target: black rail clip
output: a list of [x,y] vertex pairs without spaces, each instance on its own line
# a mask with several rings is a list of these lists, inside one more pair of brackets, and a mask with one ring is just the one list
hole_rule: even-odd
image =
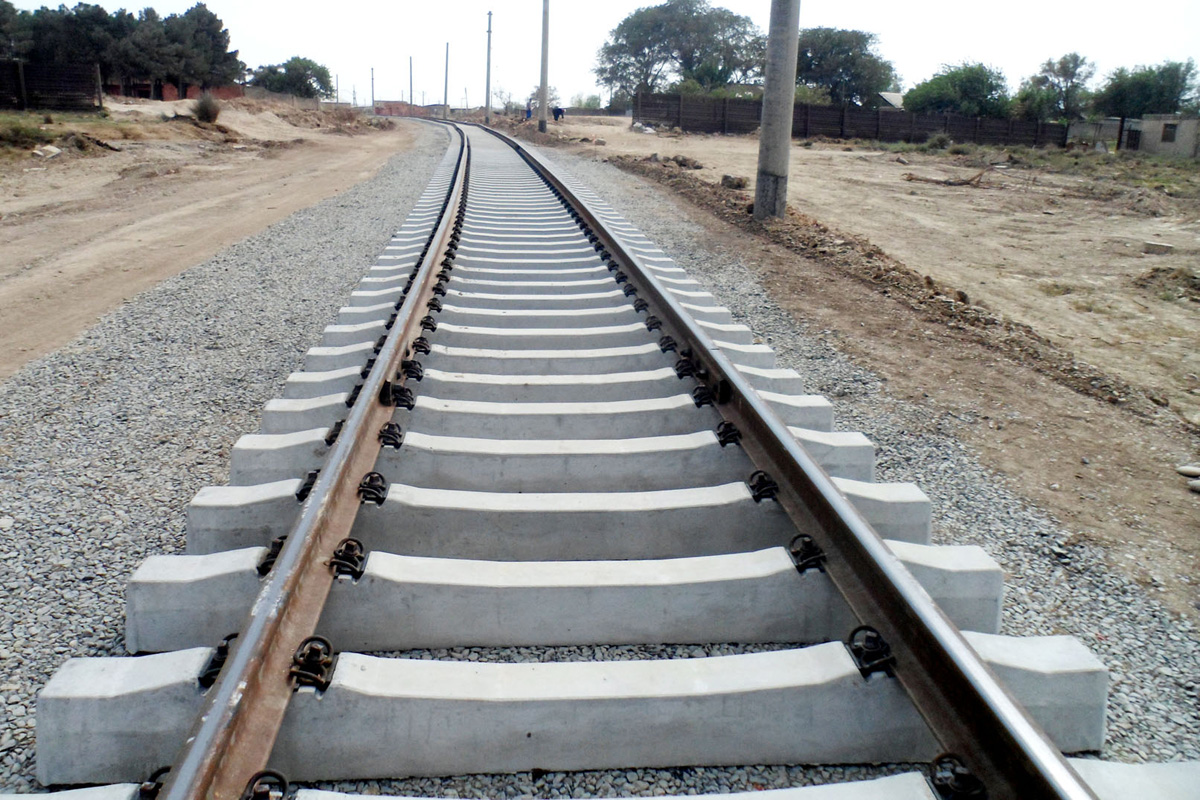
[[252,776],[241,796],[241,800],[283,800],[289,792],[290,785],[286,778],[280,772],[269,770],[257,772]]
[[359,396],[363,387],[363,384],[356,384],[348,395],[345,405],[348,407],[353,407]]
[[304,686],[311,686],[323,691],[327,689],[332,677],[335,661],[333,646],[328,639],[318,636],[311,636],[302,641],[293,656],[292,666],[289,670],[289,677],[297,687]]
[[429,354],[431,351],[431,345],[427,338],[420,336],[413,340],[410,347],[411,354]]
[[446,289],[440,279],[435,284],[431,290],[433,294],[440,297],[444,297],[446,294]]
[[388,481],[381,473],[373,471],[366,474],[359,483],[358,494],[362,503],[373,502],[378,505],[382,505],[386,498],[388,490]]
[[156,800],[163,786],[164,780],[164,776],[170,772],[171,766],[164,766],[156,770],[144,781],[139,786],[137,798],[140,800]]
[[929,780],[941,800],[984,800],[988,795],[983,784],[969,769],[958,756],[951,754],[943,754],[932,761],[928,771]]
[[665,335],[660,338],[658,343],[660,350],[664,353],[677,351],[678,346],[675,340],[670,335]]
[[304,480],[301,485],[297,490],[295,494],[297,501],[304,502],[312,491],[319,476],[320,469],[309,471],[306,475]]
[[799,573],[803,573],[811,569],[815,569],[821,572],[825,571],[826,556],[824,552],[808,534],[799,534],[790,542],[789,551]]
[[415,405],[415,397],[409,388],[390,381],[384,381],[380,389],[379,398],[380,402],[385,405],[402,407],[411,411]]
[[648,331],[651,332],[662,328],[662,322],[655,316],[651,315],[646,318],[644,323]]
[[378,355],[385,345],[388,337],[384,335],[379,337],[375,344],[373,348],[373,354]]
[[327,446],[332,447],[339,437],[344,426],[344,420],[337,420],[330,429],[324,441]]
[[404,377],[420,382],[424,375],[423,365],[418,361],[414,360],[402,360],[400,371]]
[[199,684],[205,690],[210,688],[216,683],[221,671],[229,656],[231,643],[239,634],[233,633],[224,638],[214,651],[207,664],[197,679]]
[[436,297],[432,297],[426,304],[427,308],[428,308],[435,312],[441,312],[443,308],[441,300]]
[[435,332],[438,326],[436,321],[432,316],[428,315],[421,319],[420,326],[423,330],[430,332]]
[[365,380],[369,375],[377,360],[377,357],[372,356],[366,360],[363,368],[360,372],[360,377]]
[[884,672],[889,675],[894,675],[893,670],[895,659],[890,646],[876,629],[868,625],[863,625],[852,630],[845,644],[864,679],[875,672]]
[[626,297],[633,296],[638,294],[637,288],[632,284],[628,283],[623,287],[623,292]]
[[363,576],[366,553],[364,546],[359,540],[352,538],[345,538],[337,545],[330,561],[330,566],[336,576],[348,576],[356,580]]
[[621,271],[617,271],[614,275],[614,279],[618,285],[628,281],[628,276],[625,272]]
[[691,393],[693,401],[697,407],[702,407],[708,405],[714,405],[714,398],[710,389],[706,386],[701,385],[696,387]]
[[261,577],[265,577],[272,569],[279,556],[288,536],[286,534],[274,538],[269,546],[268,551],[262,562],[257,566],[257,572]]
[[760,503],[764,499],[775,499],[778,493],[778,484],[771,478],[769,474],[762,470],[755,470],[747,481],[752,493],[752,497],[756,503]]
[[382,446],[399,450],[403,445],[404,434],[403,429],[398,423],[392,422],[387,422],[382,427],[378,434],[378,439]]
[[395,323],[398,317],[398,313],[393,312],[385,322],[384,326],[385,330],[391,330]]
[[649,304],[645,299],[638,297],[640,298],[635,299],[632,304],[635,312],[640,313],[647,312],[649,308]]
[[674,366],[675,373],[679,379],[696,375],[697,369],[696,364],[686,356],[677,360]]
[[718,442],[722,448],[730,444],[736,444],[740,443],[742,436],[735,424],[729,421],[723,421],[717,426],[716,433]]

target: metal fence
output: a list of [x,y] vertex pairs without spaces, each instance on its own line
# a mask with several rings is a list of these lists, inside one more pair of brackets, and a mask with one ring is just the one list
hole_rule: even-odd
[[95,109],[103,106],[98,65],[68,64],[45,64],[8,60],[0,62],[0,108]]
[[[794,109],[792,132],[794,137],[809,138],[819,136],[844,139],[858,138],[882,141],[923,142],[932,134],[945,133],[955,141],[1000,145],[1066,145],[1068,128],[1064,125],[1011,119],[997,119],[948,115],[920,115],[898,110],[869,110],[851,106],[830,106],[797,104]],[[635,98],[634,119],[645,124],[672,126],[688,132],[727,133],[745,133],[757,130],[761,119],[761,100],[739,99],[717,99],[682,95],[640,94]]]

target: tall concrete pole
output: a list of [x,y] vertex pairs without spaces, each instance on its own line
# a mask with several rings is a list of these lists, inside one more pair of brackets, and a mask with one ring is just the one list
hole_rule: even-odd
[[447,41],[446,46],[445,69],[444,101],[443,119],[447,119],[449,110],[448,99],[448,75],[449,53],[449,44]]
[[372,66],[371,71],[371,94],[372,114],[374,113],[375,105],[375,93],[374,70]]
[[410,79],[409,102],[410,106],[415,104],[415,96],[413,92],[413,61],[410,55],[410,65]]
[[485,90],[485,123],[490,125],[491,111],[491,99],[490,86],[491,64],[492,34],[492,12],[488,11],[488,18],[487,41],[487,60]]
[[545,133],[547,129],[548,81],[549,24],[549,0],[543,0],[542,50],[541,55],[541,77],[539,93],[538,131]]
[[789,165],[797,64],[800,0],[772,0],[766,59],[766,68],[754,211],[755,219],[761,221],[771,216],[782,217],[786,214]]

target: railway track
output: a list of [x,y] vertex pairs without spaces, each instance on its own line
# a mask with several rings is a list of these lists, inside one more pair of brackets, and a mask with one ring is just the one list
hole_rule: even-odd
[[[931,764],[926,771],[838,787],[844,798],[1110,798],[1133,782],[1144,796],[1169,798],[1182,773],[1064,759],[1059,753],[1101,749],[1107,676],[1103,665],[1072,637],[999,637],[1003,575],[981,549],[929,545],[930,503],[915,485],[874,483],[872,445],[860,434],[834,431],[830,403],[804,392],[802,375],[775,368],[773,354],[659,250],[585,189],[491,132],[463,126],[418,205],[298,371],[232,453],[229,485],[203,489],[188,507],[188,555],[151,557],[128,586],[126,644],[139,658],[69,660],[47,685],[38,702],[38,777],[45,785],[106,784],[111,795],[174,798],[268,796],[285,782],[482,773],[756,764]],[[603,644],[629,646],[630,660],[554,660]],[[511,649],[535,649],[542,661],[511,661]],[[466,659],[427,657],[449,647]]]

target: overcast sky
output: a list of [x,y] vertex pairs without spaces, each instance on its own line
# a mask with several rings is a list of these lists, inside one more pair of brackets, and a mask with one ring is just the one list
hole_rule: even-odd
[[[487,11],[493,11],[492,86],[509,90],[516,99],[526,97],[539,79],[542,3],[537,0],[390,0],[209,0],[207,7],[223,19],[242,60],[253,67],[302,55],[325,65],[339,78],[341,98],[348,102],[356,89],[359,104],[371,100],[371,67],[375,69],[376,99],[408,99],[410,55],[414,64],[413,89],[418,102],[437,103],[443,98],[445,46],[450,45],[449,95],[452,105],[481,105],[484,93]],[[1200,58],[1200,0],[1158,0],[1148,5],[1111,0],[1074,2],[1016,0],[994,3],[935,0],[902,3],[895,0],[802,0],[800,25],[859,29],[879,35],[878,52],[894,64],[906,89],[934,74],[942,64],[981,61],[1002,70],[1013,89],[1044,61],[1075,50],[1096,63],[1100,77],[1119,67]],[[550,81],[567,103],[573,95],[599,93],[592,72],[597,52],[609,33],[630,11],[656,3],[633,0],[551,0]],[[770,0],[730,0],[712,3],[750,17],[765,33],[769,20]],[[195,0],[138,0],[129,4],[130,11],[150,3],[164,16],[185,11]],[[16,7],[30,10],[46,3],[15,0]],[[99,4],[112,12],[119,4],[103,0]]]

